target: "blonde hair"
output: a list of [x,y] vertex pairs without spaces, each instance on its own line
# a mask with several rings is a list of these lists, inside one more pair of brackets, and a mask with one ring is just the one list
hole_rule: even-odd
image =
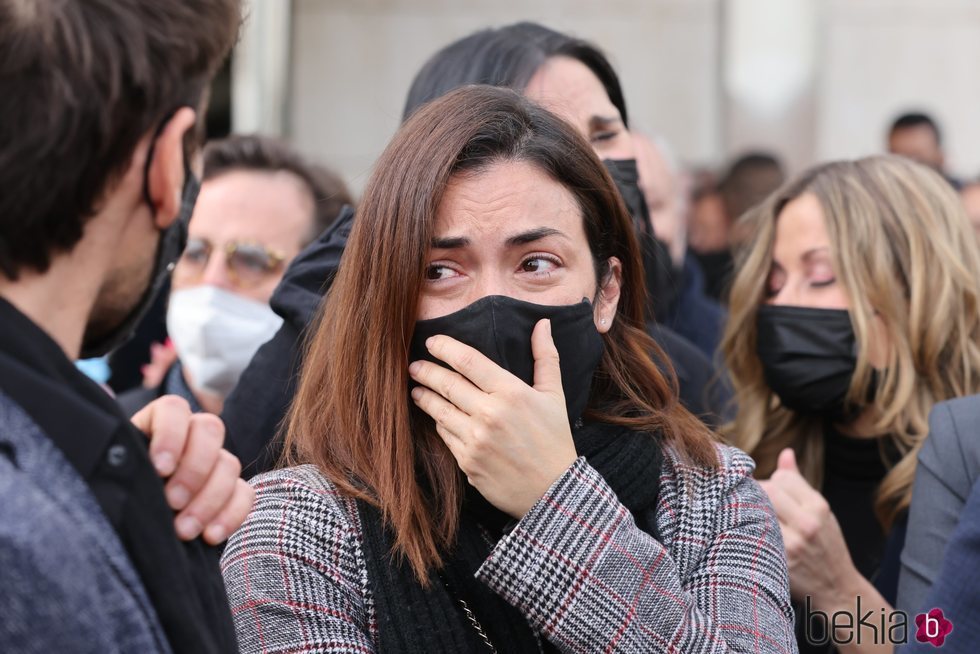
[[[889,529],[897,514],[909,506],[918,450],[928,431],[928,415],[936,402],[980,391],[980,248],[956,192],[934,171],[899,157],[877,156],[854,161],[836,162],[815,167],[781,188],[740,220],[752,238],[736,254],[736,272],[730,295],[730,315],[721,346],[735,388],[736,418],[723,429],[730,440],[756,458],[758,477],[768,477],[774,471],[780,450],[792,446],[805,478],[820,489],[824,462],[821,419],[786,410],[766,384],[756,349],[756,315],[764,300],[778,215],[790,201],[810,193],[821,205],[831,243],[835,273],[851,301],[850,316],[858,347],[858,360],[846,401],[860,408],[874,407],[875,433],[886,434],[901,458],[886,462],[891,468],[877,490],[876,512],[883,525]],[[872,321],[877,317],[883,323],[890,348],[886,368],[875,373],[870,363]]]

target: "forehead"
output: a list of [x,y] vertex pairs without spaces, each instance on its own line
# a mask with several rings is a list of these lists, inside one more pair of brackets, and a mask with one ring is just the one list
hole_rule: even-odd
[[777,217],[775,242],[773,248],[775,258],[784,264],[790,264],[797,258],[814,248],[831,246],[830,239],[823,210],[816,196],[811,193],[805,193],[786,204]]
[[303,182],[294,174],[284,171],[273,172],[236,170],[222,174],[203,183],[189,227],[191,236],[219,241],[246,239],[262,242],[268,239],[304,235],[312,228],[313,198]]
[[534,74],[525,89],[525,95],[539,104],[568,121],[583,132],[587,132],[588,121],[594,116],[620,118],[619,111],[611,101],[599,78],[584,64],[578,60],[567,56],[550,57]]
[[897,147],[932,146],[936,145],[936,137],[935,133],[929,125],[923,124],[900,128],[890,134],[890,140],[892,147]]
[[438,207],[435,225],[435,237],[460,236],[501,239],[522,231],[544,227],[559,229],[570,236],[579,234],[584,243],[585,237],[582,212],[573,193],[531,163],[520,161],[506,161],[497,163],[484,170],[474,173],[466,173],[452,177]]

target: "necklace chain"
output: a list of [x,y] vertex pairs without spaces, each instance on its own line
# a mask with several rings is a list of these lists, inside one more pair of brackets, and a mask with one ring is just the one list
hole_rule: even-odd
[[479,621],[469,607],[466,601],[458,597],[458,601],[462,608],[468,620],[474,629],[493,654],[497,654],[497,651],[482,627]]
[[[474,613],[465,600],[460,597],[457,600],[464,612],[468,621],[492,654],[497,654],[497,651]],[[494,543],[484,525],[478,524],[481,535],[486,544],[493,549]],[[541,640],[538,634],[532,630],[539,653],[543,654],[543,648]],[[451,595],[453,595],[448,583],[444,579],[444,584]]]

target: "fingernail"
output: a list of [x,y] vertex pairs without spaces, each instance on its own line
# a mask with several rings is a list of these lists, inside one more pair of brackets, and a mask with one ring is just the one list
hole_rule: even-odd
[[196,518],[189,516],[185,516],[177,519],[176,524],[176,530],[179,537],[184,540],[190,540],[196,538],[201,532],[202,526]]
[[416,401],[420,400],[422,396],[423,392],[421,388],[417,387],[411,390],[411,397]]
[[548,319],[546,321],[546,325],[547,335],[550,337],[552,334],[552,326],[551,321],[552,320]]
[[190,499],[190,494],[187,488],[182,485],[178,484],[173,486],[166,491],[168,502],[173,510],[181,510],[186,506]]
[[206,540],[213,544],[217,544],[223,542],[227,539],[227,533],[225,527],[219,524],[215,524],[208,527],[205,532]]
[[432,346],[435,340],[435,339],[434,335],[433,337],[426,338],[425,345],[427,349],[431,349]]
[[408,369],[410,374],[414,376],[420,371],[421,365],[419,361],[415,361],[410,364]]
[[153,463],[159,475],[165,477],[173,473],[175,469],[175,458],[170,452],[161,452],[153,456]]

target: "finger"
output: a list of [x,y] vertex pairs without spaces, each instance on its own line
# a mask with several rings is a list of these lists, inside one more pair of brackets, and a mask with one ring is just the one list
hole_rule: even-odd
[[459,437],[441,425],[437,424],[436,429],[438,434],[444,441],[460,467],[462,469],[463,444]]
[[224,425],[218,417],[211,414],[201,413],[193,416],[188,429],[187,444],[180,458],[178,468],[164,488],[170,507],[177,511],[183,510],[194,497],[203,489],[219,459],[224,438]]
[[551,320],[543,319],[536,324],[531,336],[532,353],[534,358],[534,388],[539,391],[553,393],[563,397],[563,392],[558,349],[553,342]]
[[785,492],[795,499],[800,505],[808,505],[818,501],[822,497],[819,492],[814,489],[798,471],[794,471],[787,469],[777,469],[774,473],[771,479],[772,483],[777,485]]
[[438,359],[445,362],[469,380],[478,388],[487,393],[498,392],[510,387],[516,382],[521,383],[516,377],[496,364],[477,350],[445,335],[435,335],[426,340],[426,346],[429,352]]
[[147,435],[150,440],[149,455],[160,477],[169,477],[175,470],[186,445],[189,424],[193,414],[187,401],[177,396],[167,395],[152,402],[132,417],[131,422]]
[[798,561],[800,554],[803,549],[803,544],[801,536],[791,527],[783,523],[780,523],[784,547],[786,554],[788,564],[793,565]]
[[175,520],[175,526],[178,536],[183,540],[192,540],[201,534],[205,526],[212,522],[231,499],[239,478],[241,467],[238,459],[225,450],[220,450],[217,460],[205,484],[186,508],[179,513]]
[[781,522],[792,523],[793,517],[803,509],[799,504],[777,484],[770,484],[764,487],[769,497],[778,518]]
[[414,361],[409,367],[410,376],[418,383],[434,391],[466,413],[472,415],[487,399],[487,394],[475,386],[466,378],[457,372],[445,368],[437,364],[427,361]]
[[780,453],[777,460],[777,469],[799,473],[794,450],[791,448],[785,448]]
[[435,420],[437,426],[441,426],[461,438],[471,430],[471,418],[450,402],[429,388],[418,386],[412,390],[411,395],[417,406]]
[[239,478],[235,483],[235,489],[231,499],[225,506],[217,517],[205,528],[203,537],[206,542],[212,545],[218,545],[226,540],[228,536],[238,529],[251,511],[254,504],[255,491],[248,483]]

